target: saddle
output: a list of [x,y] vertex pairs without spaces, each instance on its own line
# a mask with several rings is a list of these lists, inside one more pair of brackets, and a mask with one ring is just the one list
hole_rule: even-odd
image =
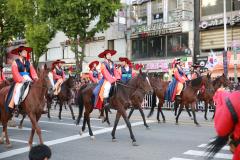
[[[28,95],[31,82],[25,82],[21,88],[20,92],[20,96],[19,101],[17,105],[19,105],[24,101],[27,96]],[[15,84],[16,83],[12,84],[9,90],[5,103],[5,108],[7,112],[8,110],[8,106],[13,96],[14,88],[15,88]]]

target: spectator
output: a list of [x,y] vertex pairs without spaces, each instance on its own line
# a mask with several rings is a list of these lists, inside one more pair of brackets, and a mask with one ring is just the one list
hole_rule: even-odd
[[29,153],[29,160],[49,160],[51,157],[51,151],[49,147],[43,144],[42,144],[32,147]]

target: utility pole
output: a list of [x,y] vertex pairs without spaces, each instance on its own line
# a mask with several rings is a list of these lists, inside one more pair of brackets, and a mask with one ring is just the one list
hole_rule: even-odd
[[223,0],[223,4],[224,18],[224,48],[223,57],[223,61],[224,73],[227,78],[228,76],[228,69],[227,54],[227,24],[226,9],[226,0]]
[[200,53],[200,31],[199,27],[200,17],[200,0],[194,0],[194,5],[193,3],[194,7],[194,42],[193,61],[195,64],[196,58],[196,56],[200,54],[199,51]]

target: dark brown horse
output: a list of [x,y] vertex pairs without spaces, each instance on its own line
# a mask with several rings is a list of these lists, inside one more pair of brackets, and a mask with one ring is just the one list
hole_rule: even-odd
[[207,74],[206,76],[202,76],[190,81],[188,85],[186,85],[185,90],[184,88],[180,96],[182,98],[179,100],[175,100],[175,114],[179,105],[180,105],[179,111],[176,117],[176,124],[178,124],[178,119],[185,105],[185,107],[189,114],[189,106],[190,104],[193,116],[194,122],[197,125],[199,125],[198,121],[197,123],[195,112],[197,99],[197,95],[199,91],[202,87],[204,85],[206,89],[208,89],[213,92],[214,90],[213,86],[211,82],[211,75]]
[[[122,84],[121,82],[117,82],[115,88],[111,97],[110,98],[110,107],[117,110],[116,118],[114,124],[114,126],[112,132],[112,140],[114,141],[116,140],[115,135],[116,128],[118,124],[120,117],[122,116],[129,130],[133,145],[137,145],[136,140],[134,136],[132,131],[131,124],[128,119],[126,111],[131,105],[131,99],[130,99],[133,94],[137,89],[141,90],[141,92],[147,93],[152,92],[152,89],[148,78],[146,74],[141,72],[137,75],[137,76],[130,80],[129,80],[127,84]],[[93,133],[90,124],[90,114],[93,110],[93,106],[91,98],[92,98],[93,90],[95,86],[91,84],[82,90],[79,99],[79,111],[80,109],[79,119],[81,119],[83,111],[84,106],[85,107],[85,111],[84,115],[83,124],[82,128],[80,132],[85,131],[86,123],[87,123],[89,131],[89,135],[93,138]]]
[[198,98],[199,101],[204,101],[205,108],[205,112],[204,116],[205,120],[207,120],[207,116],[208,106],[209,104],[213,109],[214,107],[214,113],[212,119],[214,118],[215,112],[215,106],[213,101],[213,97],[215,93],[221,86],[228,87],[231,89],[232,88],[232,84],[231,83],[226,77],[223,73],[220,77],[218,77],[214,80],[212,82],[214,89],[214,91],[211,91],[211,90],[207,88],[202,92],[199,93]]
[[[162,110],[163,105],[165,102],[165,94],[168,87],[169,83],[168,81],[163,81],[162,79],[155,77],[151,78],[150,77],[150,81],[152,86],[154,90],[153,96],[156,96],[159,100],[157,112],[157,119],[159,123],[160,121],[160,117],[159,119],[160,112],[163,119],[163,122],[165,122],[165,117]],[[148,115],[148,118],[153,115],[154,110],[154,106],[155,107],[153,103],[151,105],[151,109]]]
[[[43,141],[41,133],[41,129],[39,125],[38,124],[38,120],[40,119],[45,103],[45,101],[44,96],[46,92],[52,93],[52,86],[48,76],[49,71],[47,70],[42,70],[40,74],[39,79],[31,84],[29,92],[27,96],[23,102],[21,103],[21,107],[29,117],[32,124],[32,128],[30,137],[28,142],[31,147],[32,145],[33,139],[35,132],[36,131],[39,138],[39,142],[43,145]],[[9,119],[10,119],[12,115],[6,110],[5,105],[5,100],[7,96],[10,86],[1,89],[0,94],[0,108],[1,112],[0,116],[3,128],[1,140],[2,144],[5,136],[6,140],[6,143],[7,147],[11,147],[11,144],[9,140],[7,129],[7,123]]]
[[[161,113],[163,120],[164,123],[165,121],[165,117],[162,111],[162,107],[164,103],[164,95],[168,86],[168,83],[170,82],[166,82],[161,79],[158,77],[152,77],[152,76],[149,78],[150,82],[150,83],[153,89],[153,96],[157,96],[159,100],[158,107],[157,118],[158,122],[160,122],[159,115],[159,113]],[[140,111],[144,124],[146,128],[150,128],[149,127],[146,122],[144,113],[141,107],[141,103],[142,103],[145,96],[146,95],[138,91],[136,91],[133,95],[135,96],[131,98],[132,104],[133,106],[130,111],[129,114],[128,118],[130,118],[134,110],[134,109],[138,109]],[[153,114],[154,110],[154,106],[152,104],[151,110],[148,116],[148,118]],[[138,106],[140,107],[135,107]]]
[[[64,103],[64,102],[68,102],[73,98],[73,94],[72,90],[75,86],[75,82],[74,77],[70,76],[66,81],[64,81],[61,87],[61,91],[59,93],[56,97],[57,97],[57,101],[59,104],[59,113],[58,117],[61,121],[61,117],[62,107]],[[50,95],[45,96],[47,97],[47,102],[48,114],[48,118],[51,118],[50,113],[51,106],[54,96]],[[75,121],[75,118],[74,113],[72,108],[71,103],[68,103],[68,105],[70,109],[73,121],[74,119]]]

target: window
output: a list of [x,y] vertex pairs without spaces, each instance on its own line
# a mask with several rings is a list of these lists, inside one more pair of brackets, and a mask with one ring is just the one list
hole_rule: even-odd
[[154,22],[162,22],[163,20],[163,5],[162,0],[155,0],[157,1],[152,1],[152,18]]
[[[206,16],[210,15],[223,13],[223,0],[201,0],[201,16]],[[231,3],[228,2],[232,1],[234,0],[225,0],[227,1],[226,4],[226,12],[231,11]]]
[[188,47],[188,33],[184,33],[184,34],[171,35],[167,36],[167,56],[171,57],[182,56],[180,55],[192,54],[188,52],[190,52],[190,51]]
[[240,10],[240,1],[238,0],[233,0],[232,7],[232,9],[233,11]]
[[133,59],[142,58],[162,57],[166,56],[165,55],[165,37],[146,37],[144,38],[139,38],[132,40],[132,53]]
[[114,50],[114,40],[108,40],[108,49],[110,50]]
[[169,0],[168,3],[168,22],[172,22],[179,21],[179,20],[182,16],[182,0]]

